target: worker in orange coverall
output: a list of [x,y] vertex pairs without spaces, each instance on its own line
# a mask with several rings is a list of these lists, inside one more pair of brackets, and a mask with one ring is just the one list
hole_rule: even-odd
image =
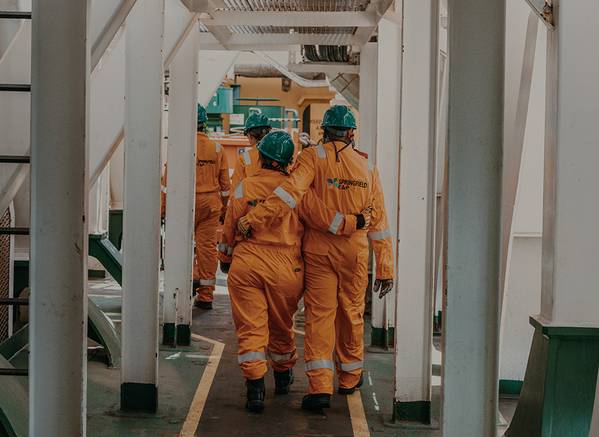
[[248,139],[250,144],[249,148],[239,155],[232,177],[231,182],[232,187],[235,188],[239,182],[249,176],[253,176],[261,168],[260,155],[256,147],[259,142],[271,131],[271,126],[268,117],[262,114],[253,113],[247,118],[244,129],[244,134]]
[[260,154],[261,166],[254,175],[244,179],[235,189],[226,213],[222,241],[218,248],[222,271],[228,272],[228,283],[232,310],[238,341],[238,361],[247,384],[247,409],[253,412],[261,412],[264,407],[264,376],[267,371],[267,357],[274,370],[276,394],[287,394],[293,379],[292,369],[297,359],[293,330],[293,317],[303,291],[304,268],[301,253],[301,243],[303,228],[296,211],[288,211],[269,228],[252,232],[247,239],[241,239],[237,232],[237,220],[266,198],[289,177],[286,170],[293,160],[294,146],[292,139],[286,132],[278,131],[266,135],[257,148]]
[[209,139],[206,133],[207,114],[205,108],[198,104],[198,123],[196,163],[195,230],[194,236],[195,244],[195,255],[193,273],[193,286],[196,293],[194,306],[204,309],[212,309],[213,295],[216,281],[217,257],[217,229],[219,221],[223,222],[230,191],[230,184],[228,164],[224,151],[221,145]]
[[[299,203],[311,187],[327,207],[338,212],[330,223],[329,232],[311,227],[307,218],[303,242],[303,253],[305,265],[305,352],[306,368],[309,381],[309,394],[302,400],[302,409],[319,410],[330,406],[330,398],[333,391],[333,377],[334,361],[331,353],[335,350],[339,380],[339,394],[350,394],[361,384],[363,364],[363,314],[367,278],[368,247],[366,210],[370,215],[371,221],[368,227],[377,255],[383,255],[383,244],[390,248],[385,214],[377,195],[377,173],[369,170],[368,159],[354,148],[353,135],[356,123],[350,109],[344,106],[334,106],[327,111],[323,119],[324,138],[322,144],[302,150],[293,174],[262,203],[238,220],[238,230],[243,234],[267,228],[300,205],[302,216],[310,216],[310,202]],[[379,262],[382,276],[377,278],[377,285],[384,296],[393,286],[392,258],[383,257]],[[353,216],[356,220],[347,220]]]

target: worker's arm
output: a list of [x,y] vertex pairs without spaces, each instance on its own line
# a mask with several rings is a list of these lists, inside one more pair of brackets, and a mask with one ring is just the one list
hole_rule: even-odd
[[242,180],[246,178],[246,168],[244,160],[243,154],[240,154],[237,159],[235,166],[234,171],[231,178],[231,186],[234,190]]
[[224,221],[222,239],[218,246],[218,258],[223,263],[231,263],[233,251],[236,243],[236,228],[238,219],[246,213],[247,207],[247,203],[246,199],[240,198],[232,198],[228,205]]
[[376,261],[376,279],[381,280],[394,279],[394,262],[392,238],[389,228],[386,210],[384,202],[384,196],[377,168],[371,171],[372,188],[372,205],[371,222],[368,231],[368,237],[371,242]]
[[253,208],[244,218],[244,223],[255,229],[271,227],[273,221],[288,213],[290,209],[295,209],[300,203],[304,195],[311,186],[315,176],[315,150],[308,149],[299,156],[297,167],[286,181],[274,190],[272,194],[262,203]]
[[313,229],[319,230],[323,232],[329,232],[335,235],[350,235],[356,231],[358,226],[357,219],[357,215],[351,214],[343,214],[333,209],[329,208],[321,198],[317,194],[311,187],[305,194],[299,206],[299,214],[300,218],[305,225]]

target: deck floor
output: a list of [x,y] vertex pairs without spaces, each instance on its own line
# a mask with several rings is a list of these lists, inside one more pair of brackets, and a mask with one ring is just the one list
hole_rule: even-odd
[[[438,377],[433,379],[433,425],[427,428],[394,425],[391,421],[393,390],[393,354],[376,348],[367,348],[366,356],[365,385],[351,399],[337,395],[333,396],[332,408],[321,414],[310,413],[300,410],[301,400],[307,389],[303,360],[299,360],[295,370],[295,381],[288,396],[275,396],[272,371],[266,377],[267,394],[265,411],[258,415],[249,413],[244,409],[245,397],[245,385],[237,364],[236,355],[237,346],[226,287],[220,285],[217,289],[214,309],[210,311],[194,309],[193,316],[194,341],[190,348],[161,347],[159,371],[159,410],[157,415],[130,415],[119,412],[120,370],[107,368],[102,362],[92,360],[89,364],[88,405],[88,436],[161,436],[194,435],[211,436],[359,436],[436,437],[442,435],[438,427],[440,390]],[[93,281],[90,291],[96,301],[109,308],[109,314],[118,325],[120,321],[120,291],[109,281]],[[503,416],[511,418],[515,404],[515,400],[502,400],[500,408]],[[300,320],[297,338],[298,354],[303,356],[303,339]],[[499,426],[497,435],[502,435],[506,426]],[[225,284],[221,277],[219,284]]]

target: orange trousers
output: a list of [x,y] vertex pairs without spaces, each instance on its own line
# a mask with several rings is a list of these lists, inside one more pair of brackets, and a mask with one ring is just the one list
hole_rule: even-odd
[[293,318],[303,291],[303,280],[304,274],[303,263],[299,249],[285,248],[242,242],[235,247],[232,264],[228,276],[228,284],[232,310],[238,342],[238,362],[245,378],[252,380],[261,378],[267,373],[267,359],[275,371],[284,371],[293,367],[298,359],[294,339]]
[[[367,268],[368,256],[367,246],[358,248],[342,243],[330,245],[326,254],[304,253],[305,269],[305,352],[306,370],[309,380],[309,392],[313,394],[320,393],[333,393],[333,369],[336,368],[340,387],[349,388],[357,385],[363,368],[365,292],[368,280]],[[331,356],[335,351],[335,359]]]
[[216,280],[217,258],[217,228],[219,224],[219,219],[222,207],[222,202],[218,192],[214,193],[196,194],[195,213],[195,218],[194,222],[195,226],[194,238],[195,242],[195,254],[193,268],[193,277],[194,281],[199,281],[200,285],[197,291],[196,299],[200,301],[209,302],[213,302],[213,296]]

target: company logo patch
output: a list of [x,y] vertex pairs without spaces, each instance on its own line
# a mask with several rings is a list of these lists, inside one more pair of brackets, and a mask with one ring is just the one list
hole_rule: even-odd
[[364,181],[355,180],[339,178],[327,178],[327,182],[329,186],[342,190],[347,190],[352,187],[356,187],[364,189],[368,189],[368,183]]
[[214,160],[197,160],[197,165],[201,167],[205,166],[206,165],[215,165],[216,163],[216,161]]

